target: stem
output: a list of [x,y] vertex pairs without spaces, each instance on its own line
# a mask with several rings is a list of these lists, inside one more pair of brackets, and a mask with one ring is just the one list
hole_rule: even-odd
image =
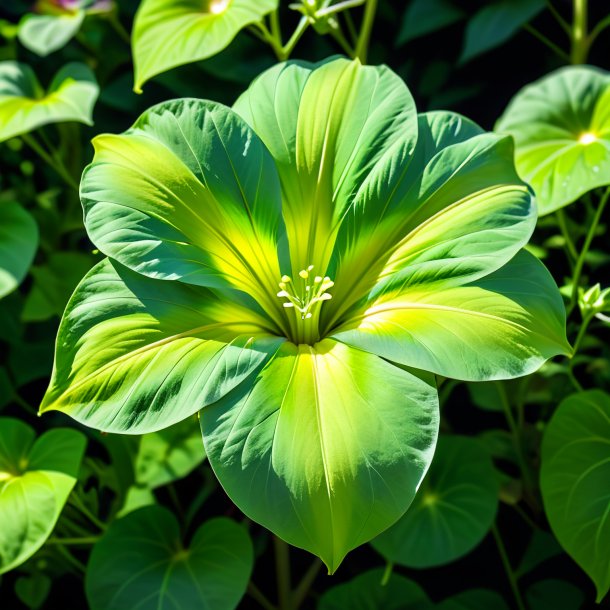
[[247,590],[248,594],[262,606],[266,610],[277,610],[276,605],[275,607],[252,581],[248,585]]
[[91,537],[73,538],[49,538],[46,544],[56,545],[93,545],[99,540],[100,536],[89,536]]
[[538,529],[534,522],[524,510],[517,504],[513,504],[511,505],[529,527],[533,530]]
[[84,574],[86,571],[84,564],[77,559],[63,546],[59,545],[57,548],[59,553],[75,568],[80,572]]
[[547,6],[549,10],[564,31],[569,35],[571,35],[571,27],[569,23],[564,19],[554,5],[551,0],[547,0]]
[[292,606],[293,610],[298,610],[305,599],[323,564],[319,559],[315,559],[312,563],[292,594]]
[[54,153],[46,151],[34,138],[30,133],[21,135],[22,140],[44,160],[67,184],[78,192],[79,188],[77,183],[63,164],[60,159],[58,159]]
[[13,391],[12,399],[13,401],[32,415],[37,415],[37,410],[26,401],[15,391]]
[[377,0],[367,0],[365,8],[363,20],[355,51],[355,55],[364,65],[367,60],[367,55],[371,33],[377,7]]
[[131,46],[131,39],[130,35],[124,27],[116,15],[117,14],[113,14],[108,20],[110,24],[115,31],[119,36],[127,45]]
[[596,39],[601,32],[610,25],[610,14],[606,17],[598,22],[589,35],[588,42],[590,47]]
[[578,258],[578,252],[572,239],[567,225],[567,221],[565,213],[563,209],[559,209],[555,213],[559,228],[564,239],[566,252],[568,255],[568,259],[572,267],[574,263]]
[[567,313],[568,317],[572,313],[578,301],[578,290],[585,259],[590,247],[592,241],[594,237],[610,194],[610,187],[608,187],[602,197],[599,204],[590,227],[588,231],[581,251],[576,263],[572,280],[572,293],[569,307]]
[[562,59],[567,62],[571,61],[570,60],[570,56],[557,45],[554,43],[534,27],[527,23],[523,25],[524,29],[535,37]]
[[571,35],[571,42],[570,61],[573,65],[586,63],[589,46],[589,39],[587,34],[588,20],[588,0],[573,0],[573,19]]
[[275,9],[270,15],[271,34],[276,41],[279,47],[282,47],[282,40],[281,27],[279,17],[279,9]]
[[367,0],[345,0],[338,3],[322,9],[316,11],[316,16],[319,17],[331,15],[343,11],[363,5]]
[[523,600],[520,593],[517,581],[508,557],[501,537],[495,524],[494,524],[491,529],[493,536],[495,540],[502,563],[504,568],[518,608],[521,610],[526,610]]
[[345,11],[344,16],[347,27],[348,32],[352,42],[354,45],[357,44],[358,35],[351,14]]
[[382,574],[381,586],[387,586],[388,583],[392,575],[392,574],[394,567],[394,563],[390,561],[389,560],[386,564],[383,575]]
[[351,46],[345,37],[341,29],[338,27],[330,30],[331,36],[338,42],[341,47],[350,58],[355,58],[355,50]]
[[282,56],[286,59],[290,56],[294,48],[302,36],[309,26],[309,22],[308,18],[304,16],[301,19],[295,30],[284,47],[282,49]]
[[276,572],[279,604],[280,610],[293,610],[293,606],[291,602],[291,580],[290,565],[289,548],[286,542],[274,535],[274,542],[276,566]]
[[70,497],[69,502],[78,510],[85,516],[89,519],[89,521],[102,531],[106,530],[106,525],[91,512],[84,503],[75,491]]

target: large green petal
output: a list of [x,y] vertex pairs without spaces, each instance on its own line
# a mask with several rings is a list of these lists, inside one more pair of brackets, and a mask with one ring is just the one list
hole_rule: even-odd
[[45,94],[32,69],[25,64],[12,61],[0,62],[0,142],[33,130],[43,125],[53,123],[75,121],[91,125],[93,107],[100,91],[93,74],[89,68],[83,64],[75,63],[68,64],[59,70]]
[[610,564],[607,551],[610,547],[610,396],[598,390],[592,390],[570,396],[561,403],[550,421],[542,442],[541,489],[546,513],[553,531],[562,546],[593,580],[597,589],[597,603],[601,602],[610,589]]
[[38,229],[36,223],[30,214],[16,202],[0,203],[0,298],[4,297],[15,289],[24,278],[32,262],[38,246]]
[[208,58],[223,50],[233,39],[237,33],[247,25],[261,21],[265,15],[277,8],[279,0],[143,0],[136,15],[132,40],[135,69],[135,91],[140,92],[143,84],[152,77],[180,65]]
[[373,67],[342,59],[335,59],[322,64],[289,63],[276,66],[259,77],[234,105],[235,109],[256,131],[272,154],[278,167],[282,188],[283,212],[291,254],[292,272],[296,273],[311,264],[323,275],[330,260],[337,231],[342,222],[354,212],[355,201],[360,190],[374,191],[378,200],[388,198],[410,161],[417,136],[417,118],[413,100],[403,81],[387,67]]
[[559,354],[570,354],[570,348],[565,337],[565,310],[561,297],[551,276],[543,265],[529,253],[522,251],[504,267],[484,278],[464,286],[439,285],[430,291],[426,285],[405,286],[394,292],[385,293],[370,305],[365,312],[347,321],[332,334],[336,339],[404,365],[418,368],[448,377],[472,381],[510,378],[531,373],[541,366],[547,359]]
[[86,425],[106,431],[128,433],[152,432],[180,421],[219,399],[238,385],[268,357],[269,352],[277,348],[282,339],[270,336],[264,329],[265,320],[238,304],[221,300],[205,289],[174,282],[155,281],[135,273],[108,259],[98,264],[83,280],[68,304],[58,334],[55,364],[50,386],[42,402],[41,411],[60,410]]
[[37,439],[34,430],[21,421],[10,418],[0,418],[0,524],[0,574],[9,571],[25,561],[40,548],[52,531],[67,499],[75,484],[86,444],[85,436],[76,431],[67,429],[55,429],[47,432]]
[[496,125],[496,131],[510,134],[515,138],[516,148],[515,160],[519,173],[535,190],[541,215],[547,214],[574,201],[587,192],[597,187],[610,184],[610,73],[588,66],[563,68],[522,89],[513,99]]
[[228,286],[250,293],[269,311],[282,306],[275,296],[280,275],[277,253],[277,242],[280,221],[280,188],[273,160],[256,134],[230,109],[215,103],[192,99],[183,99],[158,105],[145,112],[124,135],[103,135],[94,139],[95,157],[82,176],[81,196],[85,212],[85,223],[90,236],[101,251],[134,270],[154,278],[173,279],[204,286]]
[[438,427],[438,406],[435,387],[410,373],[379,358],[326,339],[314,346],[284,343],[270,362],[237,391],[202,411],[201,418],[205,447],[211,465],[228,494],[244,513],[290,543],[319,555],[333,573],[349,551],[374,537],[398,519],[410,504],[432,458]]

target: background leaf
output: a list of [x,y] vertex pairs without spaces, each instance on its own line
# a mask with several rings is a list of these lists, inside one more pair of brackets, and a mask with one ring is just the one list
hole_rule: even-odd
[[85,10],[77,10],[77,11],[64,14],[50,15],[42,15],[30,14],[23,18],[19,24],[18,37],[20,42],[29,50],[43,57],[64,47],[76,34],[79,30],[85,17]]

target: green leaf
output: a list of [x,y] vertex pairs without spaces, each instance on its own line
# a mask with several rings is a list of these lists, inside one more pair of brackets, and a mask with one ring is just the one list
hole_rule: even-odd
[[434,386],[378,358],[327,339],[313,346],[284,343],[273,358],[244,389],[203,410],[201,419],[204,441],[209,461],[226,492],[245,513],[291,544],[313,552],[322,558],[332,574],[348,552],[381,532],[406,511],[432,458],[438,426],[437,398]]
[[92,125],[92,110],[99,93],[99,89],[92,71],[84,64],[70,63],[61,68],[54,78],[48,90],[44,92],[33,71],[27,64],[11,61],[0,62],[0,142],[31,131],[41,126],[49,124],[74,121]]
[[547,214],[573,202],[590,190],[610,183],[610,76],[607,72],[588,66],[562,68],[527,86],[517,93],[496,125],[496,131],[513,135],[516,146],[515,160],[520,176],[532,186],[536,194],[540,215]]
[[498,2],[488,3],[470,19],[466,28],[464,46],[459,61],[462,65],[477,56],[499,46],[516,34],[522,26],[530,21],[544,9],[546,5],[545,0],[501,0]]
[[251,24],[262,21],[265,15],[277,9],[279,0],[180,0],[143,0],[136,15],[132,40],[135,69],[135,81],[134,90],[139,93],[143,84],[154,76],[178,66],[211,57],[227,47],[239,31]]
[[79,10],[55,15],[44,15],[28,14],[19,22],[18,39],[24,47],[40,56],[45,56],[64,47],[76,34],[79,30],[85,17],[85,10]]
[[0,203],[0,299],[16,289],[26,275],[35,255],[38,245],[38,227],[32,216],[16,202]]
[[335,586],[324,593],[317,606],[317,610],[432,610],[433,607],[426,594],[417,583],[393,572],[387,583],[382,585],[384,574],[382,569],[374,569],[361,574],[346,583]]
[[26,606],[32,610],[36,610],[42,606],[46,600],[50,591],[52,582],[48,575],[46,575],[38,572],[29,576],[19,578],[15,583],[15,592],[17,596]]
[[253,318],[254,313],[237,304],[225,303],[205,289],[180,283],[151,280],[106,259],[94,267],[81,283],[68,304],[59,331],[55,365],[49,388],[41,404],[41,411],[60,410],[92,427],[111,432],[144,433],[162,429],[180,421],[219,399],[238,385],[272,353],[283,340],[265,333]]
[[68,301],[76,286],[93,265],[93,258],[88,255],[76,252],[51,252],[45,264],[32,267],[33,284],[26,298],[22,315],[22,320],[26,322],[43,321],[55,316],[61,316]]
[[465,15],[464,11],[458,7],[450,0],[412,0],[405,11],[397,40],[397,45],[402,45],[409,41],[444,28],[462,19]]
[[336,339],[402,364],[431,371],[444,376],[471,381],[511,378],[533,372],[554,355],[571,353],[565,335],[565,311],[562,299],[550,274],[537,258],[522,250],[514,259],[497,271],[475,282],[462,286],[444,288],[442,282],[435,291],[424,285],[406,286],[400,291],[383,295],[365,312],[343,323],[333,334]]
[[559,607],[562,610],[578,610],[582,608],[585,598],[584,592],[566,580],[548,579],[536,583],[530,586],[525,593],[525,597],[530,610],[557,610]]
[[597,586],[597,603],[601,601],[610,588],[610,564],[608,560],[608,549],[610,545],[610,489],[608,483],[610,479],[610,396],[598,390],[592,390],[571,395],[561,403],[548,424],[542,443],[541,488],[546,513],[553,532],[561,545],[589,576]]
[[153,505],[157,502],[154,493],[147,487],[132,486],[128,488],[123,504],[117,514],[117,518],[121,518],[134,511],[147,506]]
[[518,578],[533,570],[549,559],[562,553],[562,550],[556,540],[551,534],[539,529],[533,531],[531,539],[521,560],[515,572]]
[[145,112],[125,135],[100,135],[93,141],[96,152],[93,163],[84,170],[81,187],[87,232],[102,252],[134,270],[154,278],[177,280],[203,286],[228,287],[249,293],[269,311],[281,310],[281,302],[275,295],[281,274],[277,259],[277,241],[281,215],[280,188],[273,160],[260,140],[244,122],[229,109],[216,103],[190,99],[159,104]]
[[485,589],[471,589],[460,593],[450,598],[445,599],[435,607],[438,610],[509,610],[507,604],[497,592]]
[[142,436],[135,466],[136,481],[138,485],[152,489],[170,483],[175,480],[185,477],[206,458],[199,423],[197,417],[191,417],[181,422],[163,430]]
[[446,564],[468,553],[484,538],[494,521],[498,505],[498,481],[489,454],[475,441],[465,437],[449,437],[441,436],[432,465],[411,507],[399,521],[372,542],[373,547],[389,561],[410,567],[424,568]]
[[140,610],[192,610],[196,608],[208,608],[216,610],[234,610],[244,594],[253,568],[253,550],[249,536],[243,527],[226,518],[217,518],[207,521],[197,530],[188,544],[182,539],[178,522],[172,513],[161,507],[147,507],[139,510],[111,524],[99,542],[94,546],[87,569],[85,587],[91,610],[122,610],[136,607]]
[[74,486],[86,444],[86,439],[82,433],[68,429],[54,429],[45,433],[37,439],[32,428],[17,419],[0,418],[0,523],[11,525],[0,529],[0,574],[13,569],[29,558],[41,547],[52,531],[67,499]]

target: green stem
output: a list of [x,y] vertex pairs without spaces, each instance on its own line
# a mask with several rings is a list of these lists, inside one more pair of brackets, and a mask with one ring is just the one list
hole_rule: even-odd
[[286,44],[282,49],[282,54],[286,60],[290,56],[296,45],[309,26],[310,25],[309,21],[307,17],[302,17],[299,23],[291,36]]
[[524,510],[517,504],[513,504],[511,505],[520,516],[523,520],[532,530],[536,530],[538,528],[534,522]]
[[37,415],[37,410],[26,401],[15,391],[13,391],[12,400],[32,415]]
[[291,576],[289,550],[288,544],[274,535],[274,543],[276,567],[276,572],[279,606],[280,610],[293,610],[291,595]]
[[342,31],[339,27],[331,28],[330,32],[331,36],[336,40],[347,55],[351,58],[355,58],[355,50],[351,46],[345,37]]
[[89,536],[91,537],[71,538],[49,538],[45,544],[58,545],[93,545],[99,540],[99,536]]
[[591,224],[588,231],[581,251],[576,263],[572,279],[572,291],[570,303],[567,313],[568,317],[572,313],[578,301],[578,291],[582,272],[585,260],[603,213],[605,207],[610,196],[610,187],[608,187],[604,193],[601,199]]
[[394,563],[390,561],[389,560],[386,564],[383,575],[382,574],[381,586],[386,586],[391,578],[394,567]]
[[277,610],[276,606],[271,603],[266,597],[258,588],[254,583],[250,582],[247,589],[248,594],[262,606],[266,610]]
[[79,572],[83,574],[87,571],[85,567],[84,564],[77,559],[62,545],[58,545],[57,548],[59,553]]
[[568,54],[563,51],[559,46],[554,43],[534,27],[527,23],[523,25],[524,29],[535,37],[552,51],[564,61],[569,62],[570,58]]
[[106,525],[92,513],[81,499],[76,492],[73,492],[70,497],[69,502],[78,510],[85,516],[89,519],[89,521],[102,531],[106,530]]
[[586,63],[589,47],[589,40],[587,32],[588,24],[588,0],[573,0],[573,18],[571,36],[571,41],[570,62],[574,65]]
[[319,17],[326,16],[338,13],[344,11],[348,9],[355,8],[364,4],[367,0],[346,0],[322,9],[316,11],[316,16]]
[[355,46],[357,44],[358,36],[351,14],[348,11],[343,14],[346,23],[348,32],[352,42]]
[[271,34],[276,41],[279,47],[282,47],[282,39],[281,26],[279,18],[279,9],[277,9],[270,14]]
[[131,46],[131,38],[129,33],[123,26],[116,14],[113,14],[108,20],[111,26],[119,36],[127,45]]
[[563,209],[559,209],[555,213],[559,228],[564,239],[565,247],[569,262],[572,267],[578,258],[578,252],[572,239],[567,225],[567,221],[565,213]]
[[518,608],[521,610],[526,610],[518,585],[517,580],[512,568],[504,545],[496,525],[494,524],[491,529],[494,538],[497,546],[500,557]]
[[367,0],[362,24],[355,51],[355,56],[364,64],[366,63],[369,44],[377,6],[377,0]]
[[323,564],[319,559],[315,559],[312,563],[292,594],[292,606],[293,610],[298,610],[305,599]]
[[46,151],[35,139],[31,134],[23,134],[21,137],[23,141],[43,159],[69,186],[78,192],[79,188],[77,183],[63,164],[54,154],[54,153]]
[[547,0],[547,6],[552,15],[553,15],[560,26],[570,37],[571,34],[571,27],[569,23],[565,20],[559,12],[554,5],[551,0]]
[[609,26],[610,26],[610,14],[606,17],[598,22],[589,35],[588,39],[589,47],[591,46],[601,32]]

